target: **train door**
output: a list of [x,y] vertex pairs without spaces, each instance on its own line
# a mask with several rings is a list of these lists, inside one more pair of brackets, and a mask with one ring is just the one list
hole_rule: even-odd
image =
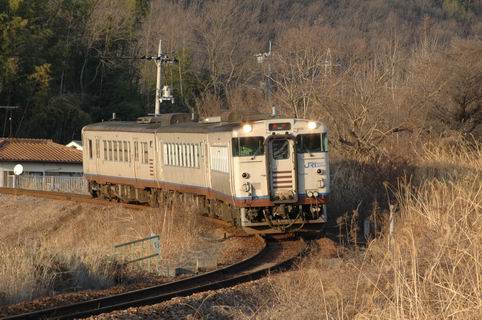
[[295,141],[291,136],[285,135],[279,136],[270,136],[266,139],[267,149],[266,155],[267,159],[267,168],[269,172],[268,176],[269,178],[268,184],[270,188],[270,198],[275,203],[291,203],[297,201],[297,193],[296,156]]

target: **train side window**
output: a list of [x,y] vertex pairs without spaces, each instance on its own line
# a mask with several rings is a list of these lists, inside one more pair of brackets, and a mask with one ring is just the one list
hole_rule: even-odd
[[89,158],[92,159],[93,159],[92,141],[91,139],[88,139],[88,150]]
[[232,152],[234,157],[238,157],[255,156],[264,154],[264,137],[242,137],[238,138],[232,138]]
[[171,143],[170,146],[171,151],[171,155],[170,164],[173,166],[177,165],[176,164],[176,145],[173,143]]
[[124,146],[124,161],[127,162],[129,161],[128,144],[128,142],[126,141],[123,142]]
[[140,142],[139,145],[139,161],[142,163],[144,163],[144,142]]
[[108,160],[111,161],[113,160],[112,151],[113,150],[112,147],[112,142],[110,139],[108,142],[109,151],[108,156]]
[[173,166],[177,166],[178,164],[178,155],[177,144],[173,144],[172,146],[173,150]]
[[104,160],[107,160],[107,144],[106,140],[103,140],[103,144],[104,156]]
[[177,145],[175,144],[171,144],[172,154],[172,165],[175,166],[177,165]]
[[178,148],[179,160],[178,166],[182,167],[183,165],[183,157],[182,148],[182,144],[178,144]]
[[140,145],[141,163],[143,163],[144,165],[145,161],[145,142],[141,142]]
[[184,143],[183,148],[185,159],[185,167],[190,167],[189,144],[185,144]]
[[134,143],[134,159],[135,161],[139,161],[139,156],[138,152],[139,146],[138,148],[138,143],[136,140]]
[[188,144],[187,146],[188,162],[188,167],[193,167],[193,152],[192,148],[193,146],[192,144]]
[[130,162],[132,161],[131,150],[131,143],[129,140],[128,145],[128,161]]
[[163,151],[163,164],[166,165],[168,164],[167,148],[167,144],[163,143],[163,147],[162,145]]
[[170,146],[170,165],[174,166],[176,162],[175,161],[175,144],[171,143]]
[[321,138],[321,134],[315,133],[317,134],[300,134],[296,137],[297,141],[297,153],[317,153],[322,152]]
[[149,153],[148,148],[148,144],[147,142],[143,142],[143,163],[146,164],[148,163],[148,157]]
[[194,167],[198,168],[199,166],[199,147],[196,143],[196,145],[194,145]]
[[123,162],[123,146],[122,141],[118,141],[119,149],[119,161]]
[[95,143],[96,151],[96,158],[99,159],[100,157],[100,143],[99,139],[96,139],[96,145]]
[[179,166],[181,165],[181,156],[180,152],[181,150],[181,146],[178,146],[180,145],[176,143],[174,146],[174,151],[176,152],[176,156],[174,157],[175,161],[174,165]]
[[114,140],[113,143],[113,161],[117,161],[118,159],[118,150],[117,141]]

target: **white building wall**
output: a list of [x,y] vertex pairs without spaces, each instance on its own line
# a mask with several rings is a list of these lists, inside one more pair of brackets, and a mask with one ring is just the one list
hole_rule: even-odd
[[7,181],[4,181],[5,176],[5,172],[13,171],[13,168],[18,164],[22,164],[24,168],[24,173],[35,172],[39,172],[44,175],[48,175],[52,173],[58,174],[65,173],[75,173],[82,174],[83,172],[82,164],[75,164],[53,163],[48,163],[26,162],[0,162],[0,186],[5,186]]

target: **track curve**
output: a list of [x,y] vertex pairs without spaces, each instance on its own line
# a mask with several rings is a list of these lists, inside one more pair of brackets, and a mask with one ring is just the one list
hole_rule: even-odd
[[306,249],[306,245],[303,240],[291,241],[279,241],[273,240],[267,242],[265,247],[259,253],[236,264],[201,275],[165,284],[137,290],[111,296],[33,312],[6,317],[4,320],[23,319],[69,319],[87,317],[113,311],[159,303],[175,297],[190,295],[197,292],[223,288],[262,277],[268,273],[281,270],[292,265],[296,260]]

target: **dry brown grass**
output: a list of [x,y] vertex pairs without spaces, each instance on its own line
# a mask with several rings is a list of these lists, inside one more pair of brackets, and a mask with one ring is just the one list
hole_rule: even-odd
[[317,256],[307,260],[297,271],[274,277],[270,281],[273,299],[269,304],[271,308],[261,308],[257,313],[257,318],[286,319],[445,319],[481,319],[482,308],[482,153],[480,148],[452,148],[427,146],[418,154],[413,166],[411,179],[401,179],[398,185],[389,187],[388,197],[396,197],[397,208],[393,210],[395,226],[392,234],[387,227],[382,237],[369,243],[363,255],[346,256],[338,259],[328,259]]
[[[113,245],[145,237],[152,233],[161,235],[161,253],[164,263],[171,263],[181,259],[182,255],[199,245],[201,235],[207,230],[200,222],[194,202],[183,202],[183,209],[178,205],[156,209],[132,210],[119,207],[108,207],[32,198],[0,195],[0,305],[13,303],[60,291],[104,288],[114,285],[121,278],[127,282],[140,275],[141,270],[125,270],[113,257]],[[178,204],[182,201],[173,201]]]

